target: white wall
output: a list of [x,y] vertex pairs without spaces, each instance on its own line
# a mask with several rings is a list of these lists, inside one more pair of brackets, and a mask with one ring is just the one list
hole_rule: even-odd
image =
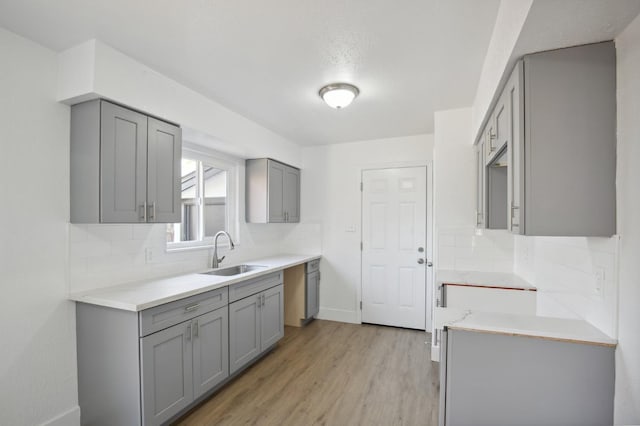
[[75,306],[67,300],[67,225],[69,213],[69,107],[56,102],[57,57],[55,53],[0,28],[0,52],[3,60],[0,69],[0,121],[2,153],[0,157],[0,197],[2,204],[0,211],[0,263],[2,295],[0,299],[0,334],[2,338],[0,353],[0,425],[33,425],[52,421],[55,425],[79,424],[75,346]]
[[618,148],[617,177],[618,231],[620,235],[619,282],[618,344],[616,362],[616,393],[615,416],[616,424],[640,424],[640,251],[640,78],[640,18],[636,18],[616,40],[618,73],[617,77],[618,91],[617,113],[618,117]]
[[473,106],[473,114],[471,127],[472,139],[468,142],[472,144],[475,137],[493,100],[498,88],[504,81],[505,73],[509,71],[509,65],[513,62],[512,55],[534,0],[502,1],[500,3],[493,31],[481,73]]
[[511,272],[513,268],[513,237],[504,230],[476,230],[475,204],[476,176],[475,152],[472,143],[472,108],[436,112],[435,117],[434,152],[434,205],[435,209],[436,251],[435,261],[437,269],[449,269]]
[[159,117],[179,123],[183,128],[183,136],[192,142],[225,152],[243,158],[271,157],[292,165],[300,167],[300,147],[291,141],[230,110],[218,103],[161,74],[97,40],[91,40],[62,52],[59,57],[58,100],[71,104],[98,97],[110,99]]
[[414,136],[304,148],[303,153],[302,211],[304,225],[321,227],[323,260],[321,264],[322,281],[320,303],[320,318],[352,322],[358,322],[361,278],[360,258],[361,224],[361,197],[360,186],[362,169],[366,169],[429,164],[432,160],[433,135]]

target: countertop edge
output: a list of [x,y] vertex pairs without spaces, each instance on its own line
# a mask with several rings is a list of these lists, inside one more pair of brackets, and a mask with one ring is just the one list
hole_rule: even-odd
[[[196,274],[201,274],[213,269],[206,269],[201,272],[197,272],[165,277],[160,277],[155,279],[131,282],[111,287],[71,293],[66,298],[71,301],[90,304],[127,311],[138,312],[168,303],[206,292],[229,286],[248,279],[258,278],[265,275],[312,261],[321,258],[323,255],[301,255],[283,254],[259,259],[241,262],[247,264],[259,264],[262,262],[273,261],[279,257],[294,256],[300,256],[297,260],[285,262],[280,265],[269,267],[265,269],[235,276],[209,285],[204,285],[198,288],[158,298],[148,302],[137,304],[122,302],[112,299],[101,297],[98,294],[103,291],[133,288],[154,282],[183,276],[185,277]],[[235,264],[224,266],[229,267],[235,266]]]
[[591,340],[582,338],[577,338],[548,335],[542,333],[515,331],[501,330],[485,328],[478,328],[453,325],[447,325],[446,328],[455,330],[476,332],[490,334],[496,334],[512,336],[517,336],[547,340],[564,342],[568,343],[583,344],[614,348],[618,345],[616,341],[604,341],[604,339],[595,339]]

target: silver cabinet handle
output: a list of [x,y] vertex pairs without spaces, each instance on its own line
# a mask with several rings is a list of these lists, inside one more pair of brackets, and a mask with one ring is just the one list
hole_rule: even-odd
[[189,341],[192,339],[192,328],[191,323],[187,328],[186,336],[186,340]]
[[156,216],[156,203],[155,201],[151,203],[150,209],[151,211],[149,215],[149,219],[151,220],[151,219],[155,220]]
[[418,265],[419,264],[423,264],[425,263],[424,259],[420,258],[417,260]]
[[194,338],[195,337],[199,337],[199,325],[198,321],[195,321],[193,325]]
[[199,303],[198,303],[188,306],[185,307],[185,312],[191,312],[196,311],[199,307],[200,306]]
[[257,305],[258,308],[261,307],[261,295],[258,295],[257,300],[258,298]]
[[262,298],[262,306],[266,305],[265,304],[265,296],[263,293]]
[[430,261],[429,260],[426,264],[427,267],[432,267],[433,265],[434,264]]
[[147,202],[145,201],[141,207],[142,207],[142,218],[141,218],[143,222],[147,222]]

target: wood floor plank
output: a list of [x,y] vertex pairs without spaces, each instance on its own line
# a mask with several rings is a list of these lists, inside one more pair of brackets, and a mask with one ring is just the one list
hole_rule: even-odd
[[439,388],[438,363],[431,362],[427,334],[417,331],[370,325],[361,325],[315,320],[304,328],[286,327],[285,336],[275,350],[176,423],[182,426],[225,425],[328,425],[437,425]]

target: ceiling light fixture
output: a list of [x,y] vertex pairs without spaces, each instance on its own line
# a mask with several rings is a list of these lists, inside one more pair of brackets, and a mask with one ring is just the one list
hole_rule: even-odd
[[359,90],[356,86],[346,83],[334,83],[322,87],[319,91],[319,95],[331,108],[340,109],[346,107],[358,96]]

